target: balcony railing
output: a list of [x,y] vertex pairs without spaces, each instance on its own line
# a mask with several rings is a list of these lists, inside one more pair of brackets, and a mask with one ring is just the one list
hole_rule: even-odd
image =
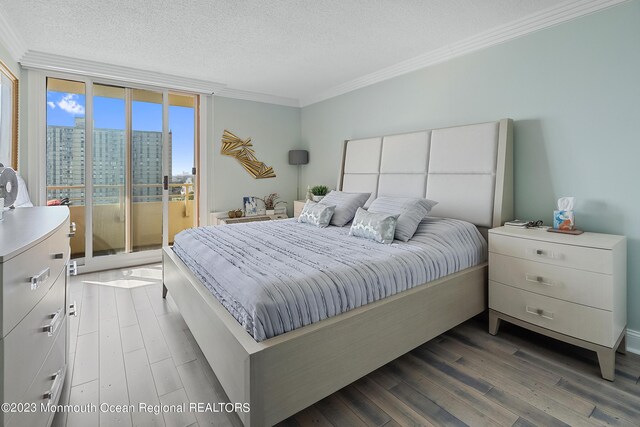
[[[124,185],[93,185],[94,193],[92,210],[93,226],[93,247],[94,255],[122,252],[125,246],[125,218],[126,194]],[[162,247],[162,194],[136,194],[139,189],[151,188],[162,189],[162,184],[134,184],[132,190],[131,217],[131,242],[133,251]],[[194,226],[194,216],[193,183],[170,183],[168,211],[169,227],[169,244],[173,243],[174,235],[181,231]],[[47,195],[53,199],[68,197],[71,204],[69,207],[71,220],[76,223],[76,235],[71,240],[72,257],[81,257],[85,255],[85,200],[82,193],[85,189],[85,185],[54,186],[47,186]],[[101,188],[114,194],[99,195]],[[181,193],[171,193],[179,188]]]

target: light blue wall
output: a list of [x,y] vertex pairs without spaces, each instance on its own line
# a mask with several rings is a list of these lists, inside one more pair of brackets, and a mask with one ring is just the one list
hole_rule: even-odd
[[[300,145],[300,109],[256,102],[214,96],[213,117],[213,134],[210,140],[209,164],[214,166],[210,168],[209,181],[209,211],[223,211],[242,207],[242,196],[264,196],[277,191],[283,200],[288,202],[288,209],[291,216],[296,193],[297,167],[288,165],[288,151]],[[274,168],[277,177],[266,179],[255,179],[248,174],[236,159],[220,154],[221,139],[225,129],[244,139],[251,136],[257,159]]]
[[527,36],[303,108],[301,115],[302,144],[309,148],[311,161],[304,169],[303,184],[336,184],[342,141],[346,139],[486,121],[509,117],[515,120],[515,204],[517,218],[543,219],[550,224],[555,201],[559,196],[572,195],[577,197],[576,221],[578,226],[587,230],[620,234],[628,236],[629,327],[640,331],[640,117],[640,1],[635,0]]

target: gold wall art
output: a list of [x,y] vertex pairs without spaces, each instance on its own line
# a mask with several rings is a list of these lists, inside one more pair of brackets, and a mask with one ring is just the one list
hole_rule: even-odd
[[231,156],[236,158],[248,173],[256,179],[271,178],[277,177],[272,167],[266,165],[255,157],[255,152],[252,148],[251,138],[243,140],[227,130],[225,130],[222,139],[221,154]]

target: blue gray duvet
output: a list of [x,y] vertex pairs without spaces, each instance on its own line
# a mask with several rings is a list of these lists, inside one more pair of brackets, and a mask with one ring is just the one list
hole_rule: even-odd
[[292,220],[281,220],[189,229],[176,235],[173,250],[219,301],[258,342],[336,315],[478,264],[486,261],[487,243],[473,224],[453,219],[427,218],[422,222],[413,238],[405,243],[396,240],[393,244],[387,245],[348,235],[349,227],[329,227],[322,229]]

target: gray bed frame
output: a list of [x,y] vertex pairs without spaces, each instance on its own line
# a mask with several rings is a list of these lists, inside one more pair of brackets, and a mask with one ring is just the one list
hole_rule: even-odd
[[[270,426],[296,413],[486,309],[487,262],[336,316],[257,343],[216,299],[168,246],[163,251],[163,298],[168,290],[231,402],[250,403],[250,412],[237,413],[246,427]],[[486,228],[499,226],[513,215],[512,120],[504,119],[498,123],[497,155],[492,205],[491,226],[478,228],[486,235]],[[338,189],[343,189],[348,140],[344,145]]]

